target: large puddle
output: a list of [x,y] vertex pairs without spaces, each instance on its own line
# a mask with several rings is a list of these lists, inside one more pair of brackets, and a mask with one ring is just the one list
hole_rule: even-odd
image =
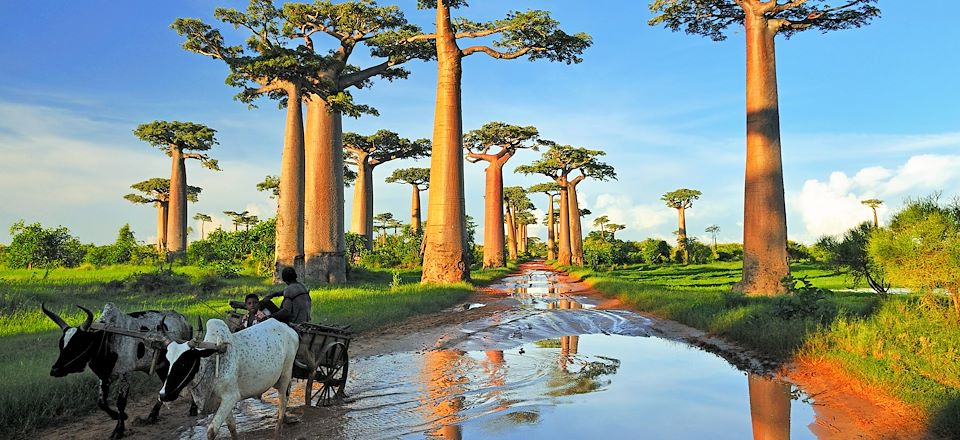
[[[285,437],[317,439],[487,439],[580,438],[761,439],[816,438],[807,427],[815,420],[812,406],[794,387],[739,371],[720,357],[684,344],[649,336],[649,320],[630,311],[593,309],[593,301],[544,270],[534,270],[503,280],[511,309],[484,319],[452,327],[435,341],[421,341],[435,348],[416,352],[402,352],[352,359],[345,403],[329,408],[305,408],[297,416],[299,422],[284,426]],[[275,422],[275,397],[268,396],[265,403],[251,398],[237,406],[238,429],[248,438],[268,437]],[[206,438],[201,426],[182,432],[180,438]],[[302,390],[295,390],[291,405],[302,405]],[[225,427],[219,435],[229,438]]]

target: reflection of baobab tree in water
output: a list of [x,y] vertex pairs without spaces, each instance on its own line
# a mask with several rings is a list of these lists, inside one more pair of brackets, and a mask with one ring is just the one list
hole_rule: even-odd
[[463,408],[466,380],[458,371],[458,365],[465,352],[450,350],[433,350],[424,354],[425,369],[423,379],[425,383],[426,393],[421,399],[421,406],[432,428],[430,435],[449,440],[461,440],[462,432],[458,423],[458,413]]
[[750,409],[754,440],[790,440],[790,413],[792,393],[790,384],[778,382],[755,374],[748,374],[748,378]]

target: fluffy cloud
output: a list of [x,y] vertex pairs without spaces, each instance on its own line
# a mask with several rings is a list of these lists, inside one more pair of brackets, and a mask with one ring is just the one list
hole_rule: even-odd
[[792,208],[800,215],[804,230],[793,236],[807,242],[823,235],[838,235],[857,224],[872,219],[872,211],[860,201],[871,198],[879,198],[886,202],[877,209],[878,216],[882,219],[886,217],[906,198],[953,187],[960,182],[960,156],[924,154],[910,157],[904,164],[894,169],[879,167],[863,168],[852,176],[838,171],[831,173],[826,181],[812,179],[805,182],[800,192],[791,201]]
[[668,222],[674,217],[673,211],[660,204],[634,204],[629,196],[605,193],[598,195],[592,209],[594,217],[605,215],[613,222],[628,225],[624,235],[631,237],[641,237],[649,235],[651,231]]

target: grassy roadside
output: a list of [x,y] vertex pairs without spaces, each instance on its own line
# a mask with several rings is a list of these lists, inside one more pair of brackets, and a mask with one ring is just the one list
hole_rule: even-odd
[[[155,268],[120,266],[100,269],[59,269],[52,271],[0,270],[0,438],[22,438],[35,429],[75,415],[85,414],[95,410],[95,377],[88,372],[61,378],[50,377],[48,373],[58,354],[57,343],[60,333],[55,324],[40,312],[41,301],[74,325],[82,322],[83,314],[74,304],[89,307],[97,316],[106,302],[113,302],[122,310],[174,309],[187,316],[191,323],[197,319],[223,318],[229,300],[241,300],[248,292],[262,295],[279,289],[263,278],[242,274],[234,278],[222,279],[195,267],[175,268],[173,276],[155,278]],[[474,289],[467,283],[445,286],[421,286],[419,270],[372,270],[356,269],[351,283],[334,286],[310,286],[314,321],[339,324],[351,324],[354,331],[360,332],[420,314],[433,312],[455,305]],[[133,375],[132,392],[141,395],[154,392],[160,381],[137,374]],[[488,283],[509,273],[511,269],[475,271],[472,276],[480,283]],[[143,274],[133,279],[130,275]]]
[[[897,295],[881,299],[872,293],[828,292],[811,301],[734,295],[728,291],[740,277],[739,267],[726,263],[697,266],[636,266],[610,272],[601,272],[580,268],[567,268],[570,274],[580,278],[606,296],[618,298],[631,307],[723,336],[786,363],[799,356],[836,362],[846,373],[873,388],[883,391],[927,413],[932,431],[950,438],[960,438],[960,330],[945,298],[915,295]],[[811,266],[793,266],[793,275],[798,278],[805,276],[816,287],[834,289],[846,287],[843,277]]]

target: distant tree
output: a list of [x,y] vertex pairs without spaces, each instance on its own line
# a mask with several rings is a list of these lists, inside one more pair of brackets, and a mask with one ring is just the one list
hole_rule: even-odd
[[278,176],[270,175],[266,175],[264,181],[257,183],[256,187],[258,191],[265,192],[270,191],[270,199],[275,199],[279,197],[279,190],[280,180]]
[[950,204],[942,204],[937,195],[909,201],[903,209],[892,217],[887,228],[874,228],[870,234],[868,249],[869,256],[880,265],[892,283],[906,287],[924,290],[942,288],[950,295],[959,321],[960,319],[960,201],[956,200]]
[[608,216],[604,215],[598,217],[594,219],[593,224],[598,230],[600,232],[601,236],[605,237],[606,233],[606,229],[605,228],[606,224],[610,222]]
[[176,121],[155,121],[150,123],[140,125],[133,131],[136,137],[164,151],[172,160],[172,170],[170,180],[170,192],[167,217],[167,251],[169,256],[175,258],[185,257],[187,238],[187,212],[188,190],[185,163],[186,159],[199,160],[205,168],[220,171],[217,160],[210,158],[205,152],[217,144],[215,137],[216,131],[201,124]]
[[879,226],[878,218],[877,213],[877,208],[885,202],[879,199],[868,199],[861,201],[861,203],[871,208],[873,215],[873,224],[874,228],[878,228]]
[[[157,240],[156,247],[158,252],[164,252],[167,246],[168,217],[168,211],[170,196],[170,180],[163,178],[153,178],[133,184],[131,188],[136,190],[143,194],[128,194],[123,197],[132,203],[145,204],[154,204],[157,209]],[[188,185],[186,189],[187,193],[186,198],[188,202],[197,202],[198,197],[202,190],[200,187],[190,186]]]
[[200,238],[201,239],[205,238],[205,233],[204,229],[205,223],[212,222],[212,217],[206,214],[198,213],[194,215],[193,219],[200,222],[201,229]]
[[705,230],[705,232],[711,234],[713,241],[713,249],[716,254],[717,251],[717,235],[720,230],[719,226],[715,225],[709,225]]
[[547,233],[546,252],[548,260],[554,260],[557,258],[556,253],[556,232],[557,212],[554,208],[555,204],[555,197],[560,194],[560,186],[553,181],[548,183],[542,183],[531,186],[528,190],[529,193],[542,193],[547,195],[549,200],[548,211],[544,225],[547,226]]
[[609,223],[605,225],[606,231],[611,235],[609,236],[610,240],[615,240],[615,232],[626,229],[626,225],[613,223]]
[[775,55],[775,38],[779,33],[789,37],[800,31],[816,29],[824,32],[864,26],[881,13],[874,5],[877,0],[849,0],[838,4],[825,0],[654,0],[648,5],[655,15],[649,25],[662,25],[674,31],[683,30],[688,33],[708,37],[714,40],[724,40],[729,28],[744,26],[746,39],[746,87],[747,141],[744,212],[744,256],[743,279],[734,289],[753,295],[768,295],[784,291],[781,280],[789,274],[786,251],[786,219],[781,152],[779,110]]
[[27,268],[76,267],[82,260],[84,255],[82,246],[78,239],[70,234],[69,230],[65,227],[45,228],[39,223],[27,225],[22,219],[11,226],[10,231],[12,238],[10,245],[4,249],[5,264],[11,268]]
[[414,234],[420,233],[421,227],[421,213],[420,192],[425,191],[429,188],[429,182],[430,170],[427,168],[406,168],[395,170],[385,181],[389,183],[401,182],[411,185],[412,189],[411,216],[411,229]]
[[532,209],[533,205],[528,197],[524,188],[520,186],[507,187],[503,189],[504,220],[506,223],[506,241],[508,253],[511,260],[516,260],[519,252],[519,229],[517,221],[517,217],[519,213]]
[[678,224],[677,243],[683,254],[683,263],[689,263],[689,252],[687,249],[687,239],[685,217],[685,210],[691,208],[693,200],[698,199],[702,193],[698,190],[682,188],[664,194],[660,199],[665,201],[667,206],[676,209],[678,213]]
[[[451,17],[451,9],[468,6],[466,0],[418,0],[417,6],[423,9],[436,9],[436,31],[415,36],[414,40],[435,41],[438,64],[437,95],[431,165],[431,189],[428,205],[428,217],[422,283],[449,283],[469,279],[469,264],[465,261],[470,251],[465,241],[466,229],[463,187],[463,147],[461,89],[462,65],[463,58],[480,52],[501,60],[515,59],[526,56],[530,60],[544,59],[569,63],[580,63],[580,55],[592,42],[587,34],[570,35],[559,29],[559,23],[545,11],[509,12],[505,18],[489,22],[478,22],[467,19]],[[477,44],[461,49],[457,42],[482,37],[498,38],[489,45]]]
[[396,221],[392,213],[387,212],[385,213],[381,213],[374,216],[373,219],[374,224],[373,227],[381,231],[381,237],[386,234],[387,229],[392,228],[394,223]]
[[[518,253],[523,255],[528,253],[529,242],[528,229],[528,225],[536,224],[536,220],[533,214],[530,210],[525,210],[517,213],[514,220],[517,228],[518,246]],[[532,209],[533,205],[531,203],[530,208]]]
[[[582,235],[580,221],[582,216],[578,204],[576,192],[577,185],[588,177],[599,180],[617,179],[613,167],[598,160],[599,156],[606,155],[603,151],[591,150],[584,148],[552,144],[540,159],[531,164],[517,167],[516,171],[525,174],[541,174],[553,179],[560,187],[560,239],[558,257],[558,263],[562,265],[576,264],[583,265]],[[578,176],[570,178],[573,171],[580,171]]]
[[424,157],[429,154],[430,141],[426,139],[421,139],[414,141],[400,137],[397,133],[387,130],[380,130],[373,135],[365,136],[354,133],[344,133],[343,138],[343,147],[350,158],[349,163],[357,167],[357,181],[354,191],[353,213],[351,223],[351,232],[361,234],[368,238],[368,243],[372,243],[373,215],[374,194],[373,189],[373,171],[375,167],[392,160]]
[[239,225],[244,225],[246,224],[249,213],[247,210],[241,212],[233,211],[223,211],[223,214],[227,215],[231,220],[233,224],[234,228],[234,232],[238,232]]
[[465,157],[468,162],[475,163],[482,161],[487,163],[484,199],[485,203],[484,232],[484,255],[483,268],[505,267],[504,247],[503,186],[503,168],[507,161],[515,155],[518,150],[529,148],[536,149],[539,134],[537,128],[530,126],[524,127],[497,122],[490,122],[477,129],[464,134],[463,145],[466,151]]

